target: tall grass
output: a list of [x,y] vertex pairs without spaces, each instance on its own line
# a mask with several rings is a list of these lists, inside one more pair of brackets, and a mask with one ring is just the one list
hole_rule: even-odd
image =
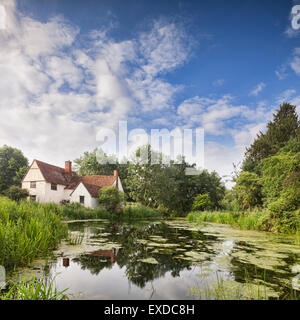
[[269,227],[267,222],[270,217],[270,213],[267,211],[255,211],[247,213],[242,213],[244,214],[234,212],[226,211],[216,211],[212,212],[193,212],[189,213],[187,217],[188,221],[197,223],[204,222],[213,222],[223,224],[228,224],[239,227],[240,229],[249,230],[253,230],[268,231]]
[[138,219],[161,218],[163,214],[158,210],[144,206],[138,203],[127,203],[124,208],[123,213],[119,214],[121,218],[132,219]]
[[195,223],[206,222],[213,222],[223,224],[227,224],[235,226],[245,230],[271,231],[289,234],[296,234],[296,243],[299,242],[299,231],[300,225],[299,216],[296,214],[294,214],[293,219],[293,223],[284,223],[284,218],[280,217],[274,217],[270,211],[265,209],[266,210],[256,210],[248,212],[219,211],[207,212],[192,212],[187,215],[187,220],[191,222],[197,222]]
[[158,218],[162,217],[162,213],[159,211],[142,205],[138,203],[126,203],[122,211],[117,213],[112,213],[104,210],[100,208],[92,209],[88,209],[81,205],[77,203],[72,203],[65,205],[57,205],[57,209],[60,213],[59,214],[66,219],[70,220],[85,219],[139,219]]
[[50,250],[54,249],[67,234],[67,226],[61,221],[61,217],[57,213],[57,208],[50,205],[43,205],[31,202],[23,202],[17,203],[4,197],[0,197],[0,265],[3,265],[6,269],[10,269],[19,266],[30,264],[36,258],[42,256],[46,256]]
[[68,220],[87,219],[106,219],[111,218],[112,214],[109,212],[99,208],[93,209],[88,209],[78,203],[70,203],[72,204],[62,205],[56,205],[60,215],[64,218]]
[[70,299],[66,293],[67,289],[62,291],[58,291],[55,285],[55,278],[47,282],[47,278],[39,280],[35,277],[30,281],[23,280],[21,284],[13,284],[11,288],[5,293],[0,293],[0,300],[65,300]]

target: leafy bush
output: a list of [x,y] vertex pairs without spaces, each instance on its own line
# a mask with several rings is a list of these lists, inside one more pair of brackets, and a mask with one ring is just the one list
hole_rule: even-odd
[[211,209],[213,207],[213,203],[211,202],[209,194],[198,194],[194,199],[193,203],[192,210],[197,211],[202,211]]
[[262,188],[259,176],[255,173],[243,171],[236,180],[236,184],[234,188],[238,202],[239,202],[243,209],[250,209],[262,203],[261,199],[262,197],[261,192],[261,188]]
[[11,199],[11,200],[18,201],[25,199],[28,197],[29,197],[29,193],[27,189],[23,189],[17,186],[12,186],[6,191],[5,195]]
[[98,197],[100,206],[102,206],[107,210],[111,212],[115,212],[120,211],[121,205],[124,201],[124,193],[112,186],[107,186],[109,187],[104,187],[99,190],[99,195]]

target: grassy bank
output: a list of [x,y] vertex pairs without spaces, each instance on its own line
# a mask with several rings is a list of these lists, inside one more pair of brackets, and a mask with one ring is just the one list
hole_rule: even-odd
[[241,213],[237,212],[225,211],[201,212],[192,212],[188,214],[187,219],[188,221],[197,223],[204,222],[213,222],[223,224],[227,224],[246,230],[250,230],[267,231],[284,233],[289,234],[295,234],[299,242],[300,234],[300,218],[299,213],[296,212],[290,213],[287,215],[280,217],[273,216],[271,212],[267,210],[263,210],[259,211],[254,211]]
[[71,220],[94,219],[114,219],[129,220],[140,219],[161,218],[163,214],[157,210],[149,208],[140,204],[136,203],[126,203],[122,212],[116,213],[112,213],[99,208],[93,209],[88,209],[77,203],[73,203],[66,205],[56,205],[58,213],[61,216],[66,220]]
[[55,279],[50,280],[44,279],[38,279],[35,277],[31,280],[27,282],[25,278],[20,284],[13,284],[9,290],[0,291],[0,300],[67,300],[70,298],[67,294],[67,289],[60,291],[56,288]]
[[0,197],[0,264],[8,269],[29,264],[38,257],[45,256],[60,243],[61,239],[68,238],[67,226],[63,222],[63,220],[90,219],[140,219],[159,218],[163,216],[159,211],[145,207],[139,204],[126,204],[123,211],[119,213],[113,213],[100,209],[87,209],[77,203],[65,205],[49,204],[42,204],[35,202],[30,202],[26,201],[16,202],[4,197]]
[[60,216],[56,214],[56,208],[49,205],[41,205],[37,203],[29,202],[23,202],[17,203],[4,197],[0,197],[0,265],[2,265],[7,269],[11,269],[17,266],[21,266],[29,264],[36,258],[47,255],[49,251],[55,248],[66,235],[67,231],[67,227],[62,221]]

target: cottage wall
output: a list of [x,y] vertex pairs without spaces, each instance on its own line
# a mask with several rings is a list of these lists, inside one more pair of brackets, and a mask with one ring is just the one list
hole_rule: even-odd
[[[63,200],[69,200],[69,196],[72,190],[66,190],[64,185],[57,185],[57,190],[51,190],[51,183],[46,182],[39,168],[35,161],[34,161],[31,167],[24,178],[22,184],[22,188],[27,189],[30,195],[36,195],[36,201],[43,203],[53,202],[58,204]],[[30,182],[36,181],[36,188],[30,188]]]
[[84,183],[80,183],[71,195],[70,198],[70,202],[80,202],[80,196],[84,196],[84,206],[87,208],[96,208],[98,205],[98,200],[95,198],[93,198],[83,184]]

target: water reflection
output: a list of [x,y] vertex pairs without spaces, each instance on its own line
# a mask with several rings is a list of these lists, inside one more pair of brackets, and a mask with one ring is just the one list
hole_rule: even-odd
[[[83,244],[75,246],[63,245],[60,249],[62,257],[50,266],[49,273],[50,277],[56,275],[56,282],[59,289],[70,288],[70,292],[76,294],[74,298],[93,299],[194,299],[198,297],[190,293],[193,288],[204,290],[221,280],[227,283],[264,282],[273,297],[276,292],[279,297],[292,287],[297,288],[298,279],[291,271],[291,265],[295,265],[299,259],[300,248],[286,243],[286,237],[283,246],[268,246],[269,240],[264,234],[239,233],[233,234],[226,229],[217,226],[196,228],[182,221],[129,224],[112,224],[107,221],[101,222],[72,223],[69,227],[72,231],[84,233]],[[205,295],[201,298],[212,298]]]

